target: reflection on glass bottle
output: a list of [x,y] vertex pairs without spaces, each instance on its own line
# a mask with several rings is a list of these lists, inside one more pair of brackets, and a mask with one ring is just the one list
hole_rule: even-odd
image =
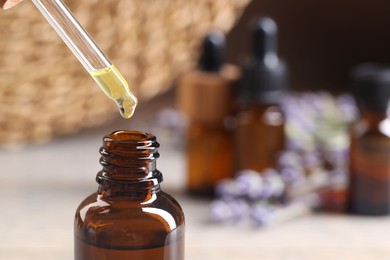
[[97,175],[98,191],[85,199],[77,209],[74,226],[75,230],[75,260],[105,260],[109,259],[122,260],[128,259],[147,260],[184,260],[184,216],[180,206],[171,196],[163,192],[159,187],[162,180],[162,174],[156,168],[156,160],[159,156],[158,149],[159,145],[155,137],[150,134],[130,131],[118,131],[104,137],[100,152],[102,156],[100,160],[103,168]]
[[274,167],[277,153],[283,149],[284,145],[284,116],[278,104],[286,85],[286,67],[282,61],[277,57],[276,46],[277,28],[275,22],[267,16],[257,21],[253,30],[252,55],[248,61],[243,67],[243,74],[238,91],[238,96],[241,107],[237,115],[237,119],[235,131],[235,157],[237,161],[236,167],[238,170],[249,169],[261,171],[267,168]]
[[351,130],[350,163],[350,184],[348,200],[348,211],[351,213],[369,215],[385,215],[390,213],[390,120],[389,116],[390,86],[390,68],[386,68],[371,64],[365,64],[356,68],[353,75],[354,85],[354,91],[361,113],[359,120],[354,124]]

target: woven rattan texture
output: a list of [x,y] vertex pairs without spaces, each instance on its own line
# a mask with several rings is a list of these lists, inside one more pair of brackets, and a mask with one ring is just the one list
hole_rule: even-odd
[[[29,0],[10,10],[0,12],[1,25],[0,30],[0,145],[49,141],[53,136],[74,133],[84,128],[90,128],[106,123],[112,118],[119,115],[115,106],[97,86]],[[72,1],[65,1],[80,22],[92,36],[100,47],[124,75],[132,89],[140,100],[148,99],[168,90],[172,81],[179,73],[193,65],[198,55],[198,45],[203,35],[210,29],[219,29],[227,33],[250,0],[84,0]]]

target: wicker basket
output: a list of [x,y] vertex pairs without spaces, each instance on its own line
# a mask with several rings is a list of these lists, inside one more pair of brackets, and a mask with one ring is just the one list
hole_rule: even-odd
[[[4,145],[46,141],[57,135],[73,133],[83,128],[95,127],[106,122],[111,118],[119,115],[114,104],[102,92],[36,9],[29,0],[10,10],[0,12],[1,25],[0,33],[0,145]],[[81,23],[124,75],[130,85],[140,100],[148,99],[168,89],[172,81],[179,73],[193,64],[197,56],[197,46],[207,30],[214,28],[227,32],[232,26],[250,0],[92,0],[80,0],[67,3],[70,8]]]

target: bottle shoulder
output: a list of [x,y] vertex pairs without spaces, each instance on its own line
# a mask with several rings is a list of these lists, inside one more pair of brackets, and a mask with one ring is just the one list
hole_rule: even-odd
[[184,236],[184,215],[178,203],[171,197],[162,192],[158,192],[157,198],[142,203],[129,200],[117,200],[115,199],[107,200],[97,193],[92,194],[81,203],[76,213],[74,224],[75,238],[79,241],[83,241],[96,246],[106,248],[118,248],[122,249],[141,248],[153,248],[171,244],[182,240]]
[[285,116],[281,108],[277,105],[253,105],[242,109],[237,112],[236,122],[237,126],[244,125],[261,125],[271,127],[282,127],[285,123]]
[[351,133],[352,139],[358,139],[362,140],[371,139],[375,139],[380,140],[386,142],[390,142],[390,120],[389,118],[385,118],[382,120],[374,123],[370,122],[364,118],[361,118],[361,119],[354,123],[351,128]]
[[154,226],[159,226],[168,232],[184,224],[184,214],[178,202],[170,195],[162,191],[158,191],[143,201],[137,200],[129,200],[121,198],[107,198],[96,192],[87,197],[79,206],[76,212],[76,218],[81,223],[88,225],[92,223],[104,223],[102,222],[112,223],[116,221],[126,221],[130,226],[137,222],[142,222],[144,226],[147,222],[148,223]]

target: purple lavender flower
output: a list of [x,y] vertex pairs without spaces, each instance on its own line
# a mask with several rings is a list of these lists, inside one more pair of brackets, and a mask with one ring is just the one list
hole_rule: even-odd
[[231,208],[227,202],[223,200],[216,200],[211,203],[210,211],[211,210],[210,214],[211,218],[211,220],[217,222],[221,222],[232,221],[234,218],[234,214]]
[[237,184],[242,192],[242,194],[251,200],[256,200],[261,199],[263,198],[264,188],[265,188],[263,178],[258,172],[251,170],[243,170],[238,173],[238,177],[236,179]]
[[307,169],[311,169],[316,168],[322,166],[323,162],[323,161],[320,154],[316,151],[311,151],[313,152],[306,152],[302,154],[302,160],[303,166]]
[[301,172],[296,170],[295,168],[291,167],[283,167],[285,168],[281,168],[280,172],[283,179],[286,183],[291,183],[296,182],[301,179],[302,179],[302,175]]
[[187,119],[185,115],[179,110],[170,108],[167,108],[163,109],[157,114],[156,119],[157,125],[163,128],[180,130],[187,126]]
[[338,96],[336,101],[338,105],[342,118],[346,123],[350,123],[354,121],[355,121],[359,114],[356,103],[354,99],[351,95],[345,94],[343,95]]
[[231,198],[237,198],[241,197],[246,194],[245,193],[245,188],[239,185],[238,186],[238,182],[232,179],[226,179],[221,181],[216,185],[215,190],[216,195],[220,198],[226,198],[224,199]]
[[278,166],[283,168],[284,167],[297,167],[301,165],[302,165],[302,160],[298,153],[297,153],[293,151],[285,151],[281,153],[278,158],[277,161]]
[[265,226],[271,223],[273,212],[273,208],[266,204],[258,203],[253,206],[251,212],[251,217],[254,222],[257,226]]
[[[267,169],[263,171],[262,175],[264,176],[263,178],[265,183],[265,187],[269,186],[268,187],[269,191],[268,198],[277,198],[281,196],[284,192],[285,188],[285,183],[282,177],[276,170],[272,169]],[[265,198],[267,196],[263,195],[264,199]]]
[[239,199],[234,200],[214,200],[211,204],[211,219],[216,222],[233,222],[244,219],[249,216],[250,208],[246,200]]

